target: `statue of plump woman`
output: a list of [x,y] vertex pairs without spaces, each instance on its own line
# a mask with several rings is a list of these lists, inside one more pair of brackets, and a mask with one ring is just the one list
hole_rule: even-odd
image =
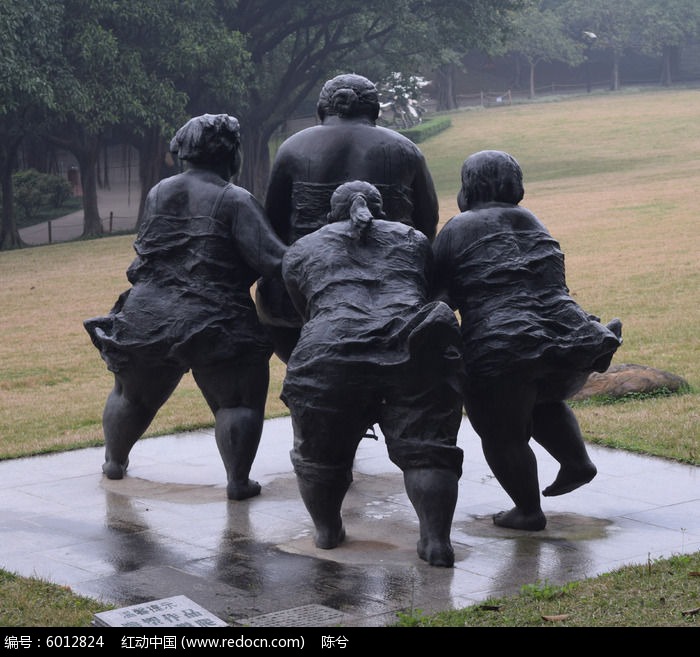
[[[396,131],[377,125],[380,108],[377,87],[368,78],[354,74],[341,74],[327,81],[321,90],[317,105],[318,124],[295,133],[280,146],[274,160],[265,197],[265,209],[274,229],[285,244],[292,244],[300,237],[316,230],[327,223],[331,196],[337,187],[344,182],[360,180],[373,184],[381,193],[385,212],[389,220],[401,222],[420,230],[432,241],[436,232],[439,218],[437,194],[423,154],[413,142]],[[256,299],[259,312],[275,343],[275,352],[285,364],[299,335],[301,320],[290,302],[280,280],[265,278],[259,282]]]
[[339,186],[332,197],[328,224],[292,243],[283,259],[283,277],[292,300],[303,320],[300,337],[289,359],[281,396],[290,410],[294,432],[294,444],[291,457],[303,501],[314,522],[316,547],[334,549],[346,537],[340,508],[352,479],[352,466],[357,446],[370,427],[377,423],[384,434],[389,457],[403,472],[406,491],[419,519],[420,537],[416,548],[420,557],[432,566],[451,567],[455,561],[450,535],[464,453],[456,444],[462,417],[460,335],[456,316],[446,303],[431,300],[432,255],[428,238],[418,230],[384,216],[380,191],[365,181],[353,181]]
[[130,451],[176,388],[184,374],[190,370],[215,418],[215,437],[227,474],[227,498],[239,500],[258,495],[262,487],[248,477],[261,439],[269,380],[269,361],[273,348],[258,320],[249,289],[260,275],[278,276],[285,247],[273,231],[261,205],[249,192],[229,182],[240,166],[240,133],[238,120],[232,116],[207,114],[190,119],[175,135],[170,148],[186,166],[183,172],[160,181],[148,194],[143,219],[134,247],[137,254],[126,274],[132,287],[122,294],[108,315],[84,321],[85,327],[114,377],[114,386],[107,399],[103,413],[105,448],[104,474],[111,479],[122,479],[127,469]]
[[524,195],[522,171],[516,160],[506,152],[486,150],[471,155],[463,164],[458,202],[461,213],[448,220],[433,242],[438,294],[459,312],[466,374],[464,405],[470,421],[481,440],[487,464],[516,506],[493,517],[498,526],[527,530],[543,530],[547,521],[541,507],[536,458],[529,445],[531,436],[561,464],[556,480],[542,491],[543,496],[563,495],[593,480],[597,471],[588,454],[576,417],[565,400],[578,392],[592,371],[605,372],[621,342],[621,322],[615,318],[607,326],[585,311],[571,297],[565,281],[564,256],[558,244],[538,218],[519,204]]

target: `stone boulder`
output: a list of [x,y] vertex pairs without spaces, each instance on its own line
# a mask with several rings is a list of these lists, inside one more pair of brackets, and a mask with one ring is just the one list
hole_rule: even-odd
[[653,393],[664,389],[674,393],[689,387],[686,380],[681,377],[668,372],[645,366],[633,364],[610,365],[607,371],[601,373],[593,372],[582,389],[571,398],[571,400],[578,401],[597,396],[603,396],[617,398],[633,393]]

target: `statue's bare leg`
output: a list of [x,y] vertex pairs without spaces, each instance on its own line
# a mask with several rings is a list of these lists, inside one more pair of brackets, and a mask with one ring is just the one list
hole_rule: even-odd
[[105,441],[105,460],[102,466],[103,473],[110,479],[122,479],[126,473],[129,461],[129,455],[133,446],[146,430],[156,414],[156,410],[147,408],[139,403],[128,401],[118,390],[116,385],[108,396],[103,413],[103,429]]
[[300,494],[315,527],[314,540],[316,547],[323,549],[333,549],[345,540],[345,531],[341,514],[342,503],[351,481],[351,472],[349,476],[341,477],[335,482],[312,481],[296,474]]
[[419,518],[420,536],[417,547],[419,557],[433,566],[444,567],[454,567],[454,552],[450,538],[453,517],[458,495],[458,475],[450,470],[433,468],[416,468],[404,470],[404,483],[409,498]]
[[589,456],[577,421],[573,412],[566,402],[562,401],[536,405],[533,411],[533,438],[547,450],[560,464],[560,469],[553,483],[546,487],[541,493],[545,496],[554,496],[566,494],[591,481],[597,475],[597,470]]
[[101,470],[110,479],[123,479],[128,466],[130,452],[136,442],[145,432],[160,408],[167,400],[179,383],[182,372],[167,369],[162,371],[136,371],[115,375],[114,387],[109,394],[104,408],[102,421],[105,443],[105,460]]
[[242,407],[237,408],[221,408],[215,415],[215,434],[217,446],[226,470],[227,478],[227,497],[231,500],[242,500],[259,495],[262,489],[258,482],[250,479],[249,475],[259,446],[264,418],[258,410]]
[[353,479],[352,468],[358,445],[365,433],[367,422],[365,414],[358,408],[349,411],[332,408],[312,407],[305,401],[290,406],[295,443],[290,454],[302,500],[314,524],[314,542],[317,548],[332,549],[344,542],[346,534],[341,512],[344,499]]
[[265,404],[269,382],[269,364],[265,358],[252,358],[247,362],[223,362],[211,367],[193,369],[193,376],[214,414],[216,443],[226,471],[227,479],[227,499],[239,501],[257,496],[261,491],[260,483],[248,478],[259,446],[263,428]]
[[535,455],[529,445],[531,430],[531,413],[536,391],[530,386],[510,382],[503,378],[482,393],[472,392],[465,397],[465,407],[473,427],[481,439],[484,456],[493,474],[516,505],[511,510],[498,513],[492,518],[495,524],[502,527],[533,531],[538,531],[546,528],[546,518],[541,508],[537,464]]

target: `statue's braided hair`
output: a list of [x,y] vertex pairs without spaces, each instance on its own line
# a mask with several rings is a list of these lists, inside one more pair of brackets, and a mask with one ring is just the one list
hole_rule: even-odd
[[331,198],[331,209],[328,215],[329,223],[347,220],[351,222],[361,240],[365,239],[374,218],[384,219],[385,215],[382,208],[382,198],[378,189],[369,183],[362,181],[352,181],[341,185],[336,189]]

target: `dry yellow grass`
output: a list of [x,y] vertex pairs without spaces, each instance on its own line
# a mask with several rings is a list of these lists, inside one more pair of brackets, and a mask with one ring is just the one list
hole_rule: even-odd
[[[615,358],[616,363],[637,363],[668,370],[685,378],[696,391],[699,385],[700,341],[697,328],[700,321],[700,241],[696,195],[700,180],[700,128],[695,117],[700,109],[700,91],[692,89],[587,96],[550,103],[465,112],[452,116],[453,131],[430,140],[423,149],[435,176],[440,195],[443,223],[456,211],[455,197],[459,182],[459,168],[453,163],[478,150],[490,148],[508,151],[518,159],[525,173],[525,206],[536,213],[560,242],[566,254],[567,277],[572,293],[583,307],[607,320],[618,315],[623,321],[625,342]],[[700,457],[700,419],[696,394],[670,399],[657,399],[595,408],[587,405],[576,410],[584,432],[590,440],[697,462]],[[452,176],[451,189],[445,184]]]
[[[700,303],[700,233],[697,228],[696,190],[700,188],[700,90],[675,90],[644,93],[610,94],[453,114],[451,129],[422,145],[439,191],[442,223],[457,212],[456,200],[461,162],[472,152],[486,148],[505,149],[517,158],[524,169],[526,194],[523,203],[545,223],[565,250],[569,286],[580,304],[606,321],[617,315],[623,320],[625,342],[613,362],[637,363],[667,370],[686,378],[695,391],[700,389]],[[126,285],[125,271],[133,256],[131,235],[0,253],[0,458],[101,443],[101,410],[112,380],[82,326],[83,319],[105,313]],[[590,440],[700,463],[700,425],[698,392],[682,396],[576,408],[584,432]],[[212,424],[211,415],[189,375],[156,418],[148,435]],[[285,368],[274,358],[267,412],[273,417],[287,412],[278,395]]]
[[[106,313],[121,291],[129,287],[124,272],[133,258],[132,235],[84,242],[75,242],[0,253],[0,305],[2,309],[2,324],[0,328],[0,396],[0,458],[11,457],[100,443],[102,439],[101,416],[102,406],[112,384],[111,376],[82,326],[83,319]],[[187,429],[212,424],[212,416],[189,373],[151,426],[147,435],[158,435],[179,428]],[[283,374],[283,365],[278,361],[273,364],[274,378],[268,412],[278,415],[287,411],[279,398],[279,387]]]
[[[579,98],[552,104],[531,105],[457,115],[452,124],[464,136],[463,156],[481,148],[499,148],[510,151],[520,161],[525,173],[526,194],[523,204],[537,214],[561,243],[566,255],[568,283],[582,306],[605,317],[620,315],[625,323],[626,342],[617,358],[639,357],[645,364],[671,369],[688,378],[696,378],[698,349],[697,327],[700,265],[697,255],[699,243],[695,194],[700,178],[700,133],[694,117],[700,106],[700,92],[690,91]],[[428,159],[455,147],[457,141],[441,135],[424,147]],[[679,351],[670,348],[674,342],[688,343]],[[449,199],[441,198],[441,207],[447,207]],[[697,358],[687,359],[688,348]],[[469,138],[470,134],[480,135],[476,141]]]

